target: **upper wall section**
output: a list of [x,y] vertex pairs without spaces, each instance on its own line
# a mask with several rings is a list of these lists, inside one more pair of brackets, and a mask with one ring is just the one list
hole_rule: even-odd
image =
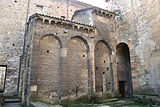
[[[112,12],[98,8],[94,7],[93,8],[89,8],[76,11],[73,16],[72,21],[77,22],[84,24],[91,25],[91,26],[95,26],[96,28],[96,29],[98,36],[99,37],[106,41],[111,47],[114,51],[116,49],[114,49],[116,42],[116,38],[117,38],[116,34],[115,19],[116,14]],[[113,42],[110,42],[111,41]]]
[[51,16],[67,19],[71,19],[71,18],[76,10],[84,8],[88,8],[93,6],[74,0],[31,0],[29,4],[29,16],[35,13],[44,14],[50,16]]
[[89,25],[94,26],[95,25],[94,20],[95,19],[94,14],[95,14],[102,17],[108,18],[112,18],[112,20],[115,16],[115,13],[109,12],[109,11],[94,7],[90,8],[78,10],[74,13],[72,20],[76,22],[80,22],[80,23]]

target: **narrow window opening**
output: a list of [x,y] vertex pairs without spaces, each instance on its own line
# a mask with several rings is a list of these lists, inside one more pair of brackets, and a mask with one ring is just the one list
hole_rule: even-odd
[[104,62],[105,63],[106,63],[105,59]]
[[47,50],[47,53],[49,53],[49,50]]
[[40,5],[36,5],[36,12],[42,14],[43,14],[43,6]]
[[11,44],[14,46],[15,46],[15,44]]
[[85,57],[85,55],[82,56]]
[[5,84],[6,74],[7,66],[1,65],[0,66],[0,93],[4,92]]

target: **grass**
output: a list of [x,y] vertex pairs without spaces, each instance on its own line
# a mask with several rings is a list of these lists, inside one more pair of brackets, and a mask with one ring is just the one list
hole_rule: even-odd
[[68,104],[67,103],[62,105],[64,106],[62,107],[96,107],[102,105],[107,105],[111,107],[151,107],[149,105],[141,104],[133,102],[132,99],[125,100],[127,99],[119,100],[113,100],[109,99],[109,100],[100,101],[104,103],[97,102],[99,103],[92,103],[82,102],[84,103],[80,102],[76,102]]
[[[118,105],[113,105],[115,104],[111,105],[113,104],[108,104],[108,106],[113,107],[151,107],[149,105],[135,104],[137,103],[133,104],[128,104]],[[71,104],[67,105],[62,107],[96,107],[99,105],[95,104]],[[102,103],[101,105],[103,105]],[[105,105],[107,105],[106,103]]]

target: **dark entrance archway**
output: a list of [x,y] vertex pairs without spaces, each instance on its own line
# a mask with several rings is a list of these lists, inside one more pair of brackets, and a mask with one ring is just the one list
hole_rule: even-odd
[[128,45],[125,43],[119,43],[116,48],[117,61],[117,65],[118,81],[118,87],[119,93],[122,95],[120,96],[124,98],[127,97],[131,97],[133,93],[132,84],[131,68],[130,58],[130,54]]

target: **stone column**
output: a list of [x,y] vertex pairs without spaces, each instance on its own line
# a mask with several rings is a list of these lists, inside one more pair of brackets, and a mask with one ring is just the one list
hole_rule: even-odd
[[90,44],[89,43],[90,49],[88,53],[88,68],[89,74],[88,83],[89,83],[88,87],[89,91],[89,95],[90,95],[94,94],[92,93],[95,92],[95,73],[94,60],[94,44]]
[[62,46],[60,50],[60,56],[59,69],[59,76],[58,74],[59,80],[58,82],[59,88],[58,92],[59,91],[58,93],[59,99],[60,104],[61,102],[62,91],[61,93],[62,86],[62,81],[63,77],[62,79],[62,74],[65,70],[65,65],[67,53],[67,47],[66,46]]
[[109,56],[110,60],[110,70],[111,82],[111,93],[113,97],[114,95],[114,79],[113,66],[113,57],[111,52]]

